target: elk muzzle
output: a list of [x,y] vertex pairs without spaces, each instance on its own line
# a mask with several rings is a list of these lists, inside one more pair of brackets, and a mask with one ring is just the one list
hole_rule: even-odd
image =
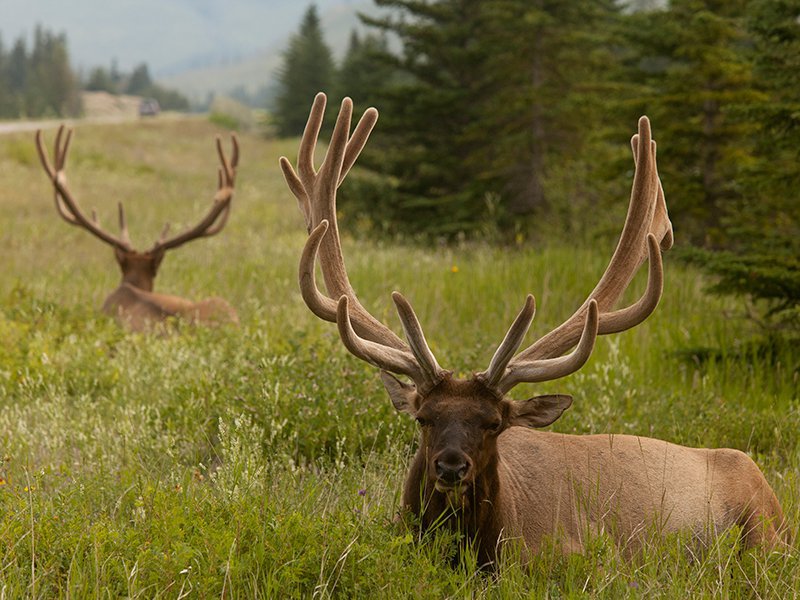
[[464,483],[471,474],[472,468],[472,461],[462,452],[453,448],[443,450],[434,457],[433,464],[435,476],[435,485],[437,490],[442,491],[456,487]]

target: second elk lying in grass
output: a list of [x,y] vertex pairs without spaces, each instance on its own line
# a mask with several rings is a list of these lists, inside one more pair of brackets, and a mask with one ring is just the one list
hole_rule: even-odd
[[122,282],[104,301],[103,312],[116,318],[133,331],[145,330],[174,316],[194,323],[198,322],[211,324],[238,323],[236,311],[223,299],[214,297],[195,302],[181,297],[153,292],[154,280],[166,252],[194,239],[216,235],[225,226],[231,209],[239,151],[237,139],[232,135],[232,155],[229,163],[223,151],[221,141],[217,138],[217,149],[221,165],[219,171],[218,188],[208,213],[195,226],[169,238],[169,224],[165,225],[159,240],[148,250],[140,252],[132,248],[122,204],[118,204],[120,235],[116,236],[102,229],[94,211],[90,219],[82,211],[68,188],[64,169],[72,133],[61,125],[55,139],[55,166],[50,163],[40,129],[36,134],[37,149],[43,166],[53,184],[55,205],[60,216],[69,223],[85,229],[96,237],[114,248],[115,257],[122,271]]
[[[382,380],[396,409],[414,416],[421,426],[421,442],[405,482],[402,503],[425,529],[441,522],[462,532],[476,545],[483,565],[494,562],[500,542],[510,539],[522,540],[526,553],[534,552],[550,537],[565,551],[581,551],[590,532],[608,531],[622,548],[635,549],[647,533],[688,531],[707,542],[715,533],[739,525],[746,545],[780,546],[788,537],[785,520],[774,493],[756,464],[744,453],[733,449],[697,449],[633,435],[568,435],[534,430],[552,424],[573,400],[567,395],[537,396],[520,402],[504,397],[517,383],[551,381],[577,371],[590,356],[597,335],[620,332],[642,323],[658,305],[663,283],[661,252],[672,245],[672,231],[656,166],[656,150],[647,118],[640,118],[638,132],[632,139],[635,173],[627,217],[616,249],[603,276],[583,305],[566,321],[522,351],[516,353],[534,317],[534,298],[530,296],[485,370],[465,380],[440,367],[429,348],[411,304],[397,292],[392,293],[408,344],[363,309],[352,289],[344,265],[336,219],[335,192],[360,153],[377,119],[376,109],[368,109],[350,136],[352,102],[344,99],[327,152],[318,172],[312,162],[326,102],[322,93],[315,99],[300,147],[296,171],[285,157],[280,161],[288,186],[298,199],[310,233],[300,261],[300,288],[306,304],[317,317],[336,323],[344,345],[354,355],[381,369]],[[650,263],[647,290],[637,302],[622,309],[613,309],[645,259]],[[318,257],[328,295],[318,290],[314,274]],[[398,379],[392,373],[410,377],[411,384]]]

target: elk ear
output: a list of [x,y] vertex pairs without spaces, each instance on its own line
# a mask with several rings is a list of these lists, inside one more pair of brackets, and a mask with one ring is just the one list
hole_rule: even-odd
[[571,404],[573,399],[568,395],[548,395],[536,396],[523,401],[510,401],[509,420],[510,425],[530,427],[545,427],[556,421]]
[[404,383],[391,374],[381,369],[380,374],[383,383],[388,393],[395,408],[400,412],[406,412],[412,416],[416,415],[418,407],[418,396],[416,388],[413,384]]
[[166,251],[160,249],[154,257],[153,267],[154,275],[156,274],[165,255]]
[[124,269],[127,267],[128,259],[127,253],[115,247],[114,250],[116,259],[120,267]]

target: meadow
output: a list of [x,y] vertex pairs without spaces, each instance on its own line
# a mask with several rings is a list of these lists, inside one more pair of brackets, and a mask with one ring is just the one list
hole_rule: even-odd
[[[415,447],[416,423],[394,411],[375,370],[346,352],[333,325],[317,320],[301,301],[296,280],[297,263],[306,235],[303,220],[277,166],[278,155],[295,156],[298,141],[241,136],[242,155],[231,217],[223,233],[167,253],[155,290],[196,298],[220,294],[239,310],[241,326],[210,329],[175,324],[170,335],[127,334],[98,310],[120,277],[110,248],[57,216],[50,186],[38,162],[31,132],[0,136],[0,598],[356,598],[569,598],[800,597],[800,561],[796,550],[770,554],[761,549],[741,551],[734,530],[709,548],[691,551],[680,536],[651,541],[638,557],[625,557],[601,534],[581,554],[565,557],[545,551],[524,567],[510,552],[496,574],[481,572],[468,552],[455,561],[457,539],[443,530],[417,537],[394,522],[405,468]],[[753,349],[751,324],[740,318],[742,300],[709,297],[700,273],[681,265],[667,253],[665,293],[656,314],[632,332],[601,338],[589,363],[576,375],[535,387],[535,391],[572,393],[575,403],[551,429],[571,433],[617,432],[651,436],[686,445],[741,448],[755,458],[776,492],[795,532],[800,531],[800,350],[790,345]],[[400,332],[389,293],[399,289],[412,301],[441,365],[463,374],[483,369],[529,291],[536,296],[538,311],[530,336],[541,335],[567,317],[594,286],[613,250],[614,240],[498,248],[478,243],[433,247],[344,237],[344,251],[352,281],[365,306]],[[71,189],[86,211],[95,206],[105,227],[115,229],[115,203],[124,202],[135,247],[153,243],[166,220],[175,228],[193,224],[208,207],[217,178],[213,136],[227,133],[202,119],[78,126],[67,166]],[[512,395],[529,396],[535,386],[522,385]],[[628,199],[618,203],[620,228]],[[360,218],[343,211],[341,223]],[[631,296],[644,286],[637,278]]]

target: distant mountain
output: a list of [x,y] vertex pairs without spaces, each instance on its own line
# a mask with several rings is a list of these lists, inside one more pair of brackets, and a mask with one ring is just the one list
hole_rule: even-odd
[[[110,67],[115,61],[121,71],[128,71],[144,61],[149,65],[151,74],[159,81],[177,87],[195,99],[203,99],[209,92],[226,93],[240,86],[252,92],[270,83],[271,74],[280,63],[280,55],[290,35],[298,29],[302,17],[312,0],[157,0],[137,0],[133,2],[117,2],[105,0],[81,0],[77,3],[58,0],[0,0],[0,40],[6,48],[22,35],[30,39],[37,24],[55,32],[66,34],[73,64],[84,72],[96,66]],[[351,28],[357,24],[356,11],[376,10],[370,0],[313,0],[319,9],[328,42],[339,55],[344,51]]]
[[[211,93],[259,98],[259,103],[266,102],[274,90],[276,70],[282,65],[282,56],[291,35],[298,30],[300,22],[300,17],[267,47],[248,55],[220,60],[201,61],[195,65],[156,77],[160,83],[179,90],[196,103],[203,103]],[[364,30],[356,14],[361,12],[374,14],[377,10],[369,0],[339,3],[319,13],[326,42],[338,60],[344,55],[353,29]]]

